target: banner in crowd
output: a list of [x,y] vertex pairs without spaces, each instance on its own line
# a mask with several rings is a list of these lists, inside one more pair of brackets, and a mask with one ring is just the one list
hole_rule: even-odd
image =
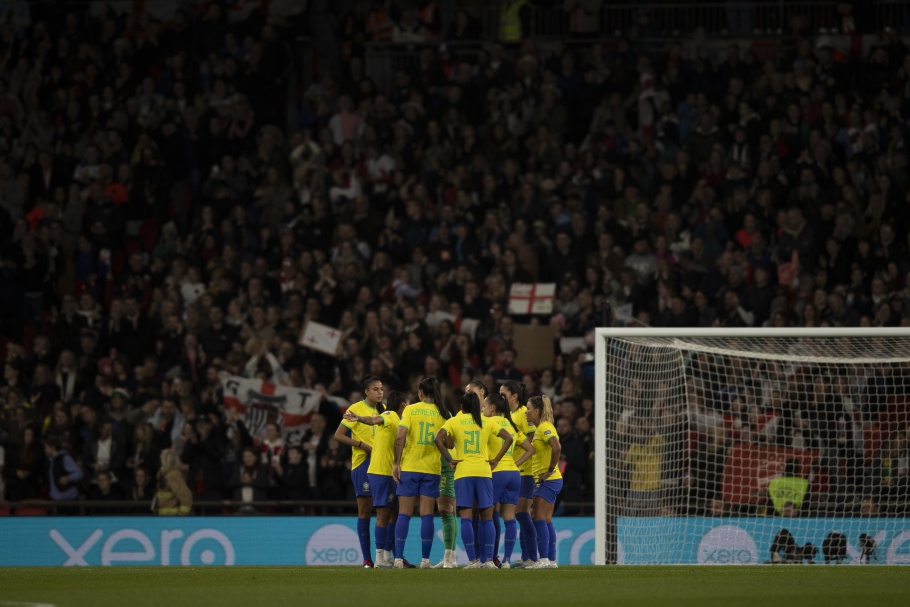
[[910,519],[882,517],[828,518],[741,517],[622,517],[617,520],[618,561],[623,564],[681,564],[736,565],[763,564],[770,560],[772,546],[779,531],[788,529],[797,545],[813,544],[817,548],[814,563],[825,563],[824,547],[829,534],[843,534],[846,543],[844,564],[859,564],[863,554],[862,535],[875,538],[875,557],[869,564],[910,564]]
[[[772,480],[782,476],[787,461],[792,459],[799,462],[805,476],[810,470],[817,456],[816,451],[786,448],[767,445],[741,443],[733,445],[728,451],[723,478],[723,498],[726,502],[739,504],[762,503],[766,500],[768,484]],[[818,479],[814,486],[818,487],[824,479]]]
[[308,321],[305,326],[299,340],[300,345],[315,350],[328,354],[332,356],[337,356],[341,333],[338,329],[312,321]]
[[[318,411],[324,395],[317,391],[278,385],[263,380],[246,378],[222,373],[221,379],[224,390],[224,403],[226,408],[238,410],[252,437],[263,434],[266,423],[274,422],[278,425],[286,441],[291,442],[301,439],[303,434],[308,427],[312,414]],[[329,398],[344,410],[349,404],[341,399]]]
[[[19,517],[0,519],[0,566],[221,565],[361,566],[362,560],[355,516],[345,517],[112,517]],[[557,530],[559,562],[563,564],[593,564],[593,518],[556,518],[553,522]],[[404,558],[419,563],[421,556],[420,521],[412,522]],[[443,550],[442,531],[438,521],[432,555],[433,561],[441,559]],[[465,565],[468,559],[459,545],[458,562]]]
[[508,309],[509,314],[551,314],[553,310],[555,291],[555,283],[513,283],[510,289]]

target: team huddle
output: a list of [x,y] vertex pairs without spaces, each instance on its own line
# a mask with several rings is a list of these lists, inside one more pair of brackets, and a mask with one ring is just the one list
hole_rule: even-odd
[[[472,382],[461,397],[459,413],[452,415],[441,399],[438,379],[425,377],[418,386],[418,402],[411,404],[402,392],[391,391],[384,406],[381,379],[368,375],[363,382],[365,399],[350,406],[334,437],[352,448],[352,479],[358,504],[358,532],[365,568],[411,568],[403,555],[415,506],[421,519],[420,531],[422,556],[419,568],[456,568],[456,545],[460,521],[460,536],[469,561],[463,568],[556,568],[556,534],[552,522],[553,508],[563,483],[559,468],[560,444],[553,422],[552,404],[546,395],[526,399],[524,384],[508,380],[497,393],[489,393],[481,382]],[[435,513],[437,507],[442,520],[444,556],[436,566],[430,560],[435,534]],[[372,509],[376,508],[375,560],[371,559],[369,523]],[[520,558],[512,563],[516,541],[520,544]],[[500,559],[500,539],[504,551]]]

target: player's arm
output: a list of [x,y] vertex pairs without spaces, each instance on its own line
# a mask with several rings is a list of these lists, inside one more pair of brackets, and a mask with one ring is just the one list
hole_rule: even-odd
[[400,483],[401,470],[401,459],[407,436],[408,431],[408,427],[403,425],[399,425],[394,444],[394,456],[392,472],[393,479],[398,483]]
[[551,451],[551,456],[547,471],[540,475],[539,480],[541,483],[547,480],[549,477],[555,470],[558,463],[561,452],[561,445],[558,438],[555,436],[551,436],[548,441]]
[[379,415],[362,417],[349,411],[346,411],[343,417],[346,421],[360,423],[371,426],[378,425],[384,425],[386,419]]
[[344,421],[339,424],[339,425],[335,432],[334,437],[339,443],[355,448],[359,448],[369,454],[372,450],[370,445],[359,440],[352,438],[352,428],[345,425]]
[[453,470],[461,460],[456,460],[451,457],[448,448],[450,442],[452,447],[454,444],[454,438],[449,435],[444,426],[435,434],[434,443],[442,456]]
[[513,437],[504,429],[500,429],[497,436],[503,440],[502,445],[497,455],[493,459],[488,461],[492,468],[494,468],[498,465],[502,458],[511,447],[514,441]]
[[533,446],[532,442],[529,438],[525,438],[524,442],[520,445],[523,450],[522,455],[515,462],[516,466],[520,467],[535,454],[536,450]]

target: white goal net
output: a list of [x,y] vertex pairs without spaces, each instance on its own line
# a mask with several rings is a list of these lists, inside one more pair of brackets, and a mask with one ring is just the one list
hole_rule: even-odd
[[910,329],[639,329],[623,328],[597,330],[596,357],[596,563],[605,564],[910,563],[910,441]]

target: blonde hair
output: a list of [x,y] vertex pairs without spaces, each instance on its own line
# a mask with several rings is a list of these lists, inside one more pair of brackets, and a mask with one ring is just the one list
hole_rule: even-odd
[[554,417],[552,405],[550,398],[547,395],[533,396],[528,402],[528,406],[541,411],[540,421],[545,422],[554,423]]

